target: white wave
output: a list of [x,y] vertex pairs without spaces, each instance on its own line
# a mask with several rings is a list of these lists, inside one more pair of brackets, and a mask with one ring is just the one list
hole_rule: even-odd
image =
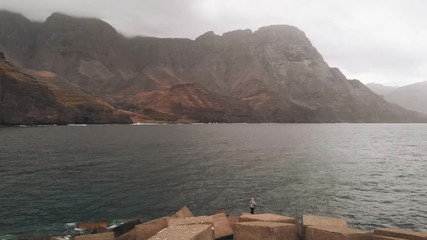
[[79,232],[85,232],[86,230],[82,228],[77,228],[77,227],[73,229],[74,231]]
[[150,123],[139,122],[135,123],[130,124],[134,126],[145,125],[161,125],[158,123]]
[[71,223],[66,223],[65,226],[67,228],[75,228],[77,225],[77,223],[75,222]]

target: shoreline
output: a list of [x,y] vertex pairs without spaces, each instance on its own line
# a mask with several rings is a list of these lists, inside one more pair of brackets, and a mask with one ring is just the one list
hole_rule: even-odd
[[231,125],[235,124],[244,125],[257,125],[255,124],[273,125],[275,124],[282,125],[336,125],[334,124],[341,125],[339,124],[362,125],[364,124],[369,125],[426,125],[427,122],[409,122],[405,123],[395,122],[336,122],[322,122],[316,123],[310,122],[304,123],[300,123],[262,122],[219,122],[205,123],[201,122],[187,123],[171,123],[161,122],[155,123],[152,122],[148,123],[133,123],[129,124],[111,123],[99,123],[77,124],[40,124],[32,125],[18,124],[14,124],[0,125],[0,127],[11,128],[17,128],[46,127],[79,127],[102,126],[117,126],[115,125],[124,126],[156,126],[167,125],[171,126],[182,125]]
[[[264,234],[262,238],[249,238],[253,239],[280,239],[274,237],[285,237],[290,240],[316,240],[321,239],[336,240],[402,240],[406,239],[413,240],[427,240],[427,229],[407,229],[385,226],[379,226],[369,230],[357,228],[348,224],[346,219],[338,216],[304,215],[300,218],[292,216],[285,216],[272,213],[243,213],[238,216],[229,215],[225,210],[221,210],[211,215],[201,216],[194,216],[187,207],[183,207],[173,215],[161,217],[153,220],[145,221],[139,219],[123,220],[109,222],[105,220],[90,222],[67,223],[68,229],[61,234],[53,233],[40,236],[0,234],[0,240],[19,240],[23,239],[40,240],[50,239],[55,240],[120,240],[159,239],[163,240],[172,239],[177,234],[188,237],[183,239],[200,239],[192,237],[197,235],[204,236],[203,240],[217,239],[224,240],[236,239],[241,240],[247,239],[249,235],[260,231]],[[199,231],[193,230],[200,227]],[[335,235],[341,235],[338,239]],[[265,232],[266,228],[270,230]]]

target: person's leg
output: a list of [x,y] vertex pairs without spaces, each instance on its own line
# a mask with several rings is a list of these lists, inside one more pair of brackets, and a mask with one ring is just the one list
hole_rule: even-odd
[[254,214],[254,208],[250,208],[251,214]]

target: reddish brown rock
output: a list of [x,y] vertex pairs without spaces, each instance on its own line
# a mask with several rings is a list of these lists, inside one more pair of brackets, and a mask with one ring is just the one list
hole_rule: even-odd
[[214,233],[211,225],[201,224],[194,224],[192,225],[178,225],[170,226],[149,239],[150,240],[214,240]]
[[183,207],[179,210],[179,211],[174,214],[174,217],[179,218],[184,218],[193,217],[193,215],[189,209],[185,206]]
[[104,233],[94,234],[78,236],[74,237],[74,240],[113,240],[115,239],[114,234],[114,232],[108,232]]
[[117,110],[112,106],[101,100],[91,96],[80,89],[60,79],[37,79],[26,73],[22,72],[8,62],[3,58],[0,57],[0,125],[7,125],[26,124],[30,125],[43,124],[89,123],[130,123],[130,119],[129,114]]
[[168,227],[168,224],[169,218],[163,217],[165,218],[161,218],[144,223],[135,226],[135,239],[138,240],[146,240],[158,233],[160,231]]
[[272,222],[257,222],[254,221],[250,222],[242,222],[234,224],[234,239],[237,240],[298,240],[297,232],[297,228],[295,224],[284,223]]
[[107,232],[111,231],[110,230],[104,227],[100,226],[96,226],[91,232],[91,234],[103,233]]
[[242,214],[239,218],[239,222],[261,221],[268,222],[290,223],[296,224],[295,223],[295,218],[293,217],[289,217],[273,214]]
[[380,228],[374,230],[374,235],[381,236],[389,237],[406,239],[411,240],[426,240],[427,238],[427,232],[418,232],[412,231],[396,228]]
[[219,238],[233,235],[233,231],[232,226],[226,214],[227,213],[218,213],[213,216],[213,222],[215,239],[217,239]]
[[95,222],[84,222],[78,223],[77,227],[81,229],[92,230],[98,227],[103,228],[107,228],[108,224],[108,222],[106,221],[99,221]]

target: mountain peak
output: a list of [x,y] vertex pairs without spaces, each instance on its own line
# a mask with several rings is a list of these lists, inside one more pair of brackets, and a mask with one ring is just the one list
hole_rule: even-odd
[[241,29],[237,30],[236,30],[223,33],[223,37],[232,37],[230,38],[237,37],[246,37],[252,35],[252,30],[248,29],[243,30]]
[[209,31],[201,35],[194,40],[199,41],[206,41],[206,40],[219,38],[220,36],[214,33],[214,31]]
[[302,32],[301,30],[294,26],[285,24],[278,24],[276,25],[272,25],[261,27],[256,31],[274,31],[278,32],[283,31],[289,31]]
[[[149,111],[151,120],[168,121],[181,118],[191,121],[235,121],[298,122],[393,122],[426,121],[425,117],[408,111],[386,101],[367,89],[359,81],[349,81],[338,69],[330,68],[302,31],[295,27],[287,25],[274,25],[260,28],[254,32],[250,30],[238,30],[224,33],[220,36],[208,31],[195,40],[183,39],[138,38],[128,39],[119,34],[108,24],[99,19],[72,17],[62,13],[54,13],[43,23],[26,24],[22,21],[0,21],[0,44],[7,57],[31,70],[54,72],[57,77],[93,95],[92,100],[107,99],[108,104],[133,114],[145,116]],[[72,86],[65,83],[64,88],[57,96],[61,96]]]
[[258,31],[253,32],[262,39],[277,39],[281,41],[287,42],[288,44],[303,45],[312,45],[308,38],[306,37],[305,33],[296,27],[289,25],[272,25],[270,26],[262,27],[257,30]]
[[14,18],[27,19],[21,14],[17,13],[8,11],[9,10],[4,10],[0,9],[0,17],[4,18],[3,17]]
[[61,30],[72,28],[89,28],[96,29],[94,28],[103,29],[114,33],[118,33],[112,26],[105,22],[97,18],[77,17],[72,16],[59,12],[54,12],[47,18],[44,24],[50,29]]
[[47,23],[48,21],[57,20],[63,20],[74,21],[81,20],[88,21],[86,20],[98,21],[102,22],[103,21],[97,18],[79,17],[69,15],[65,13],[59,12],[54,12],[46,19]]

